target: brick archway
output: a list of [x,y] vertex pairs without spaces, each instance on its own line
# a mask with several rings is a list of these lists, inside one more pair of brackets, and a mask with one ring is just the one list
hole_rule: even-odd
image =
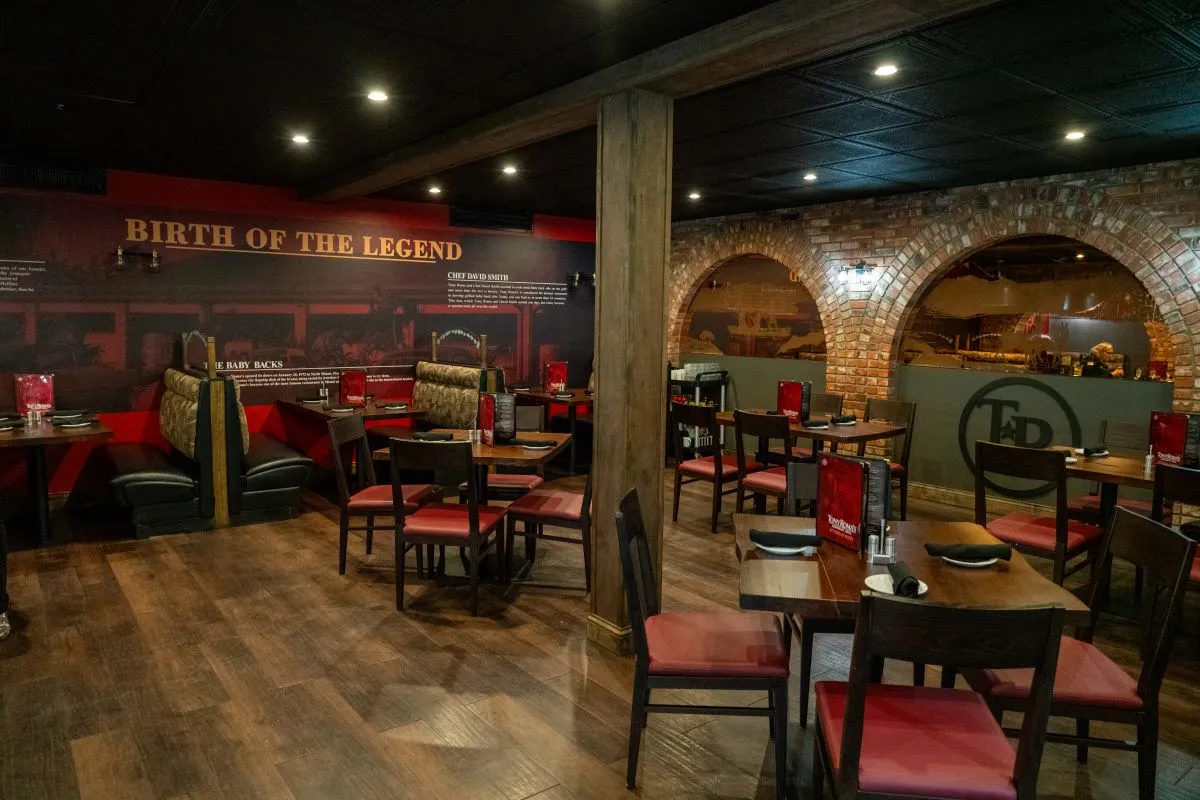
[[812,296],[816,304],[826,342],[827,359],[834,359],[837,332],[843,329],[842,312],[828,274],[827,255],[803,236],[769,222],[757,220],[723,225],[714,229],[685,231],[673,238],[671,252],[671,283],[669,288],[666,351],[670,361],[677,363],[685,333],[684,326],[690,304],[703,283],[720,267],[735,258],[748,255],[763,255],[780,263],[792,273]]
[[1174,405],[1177,410],[1200,410],[1194,390],[1194,367],[1200,347],[1200,331],[1190,332],[1184,317],[1200,318],[1200,297],[1191,277],[1200,274],[1200,265],[1191,249],[1168,228],[1144,210],[1082,189],[1060,188],[1052,191],[1030,190],[991,196],[988,209],[967,217],[928,225],[886,266],[864,308],[861,323],[859,356],[871,368],[886,370],[886,384],[875,388],[881,397],[893,394],[899,344],[925,292],[957,261],[996,242],[1022,235],[1051,234],[1071,237],[1107,253],[1128,268],[1150,293],[1174,341],[1175,366]]

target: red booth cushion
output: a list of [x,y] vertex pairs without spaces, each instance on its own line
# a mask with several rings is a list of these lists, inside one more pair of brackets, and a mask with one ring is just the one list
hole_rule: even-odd
[[[465,541],[469,539],[469,525],[468,506],[461,504],[434,503],[423,506],[413,513],[405,515],[404,534],[440,537]],[[502,507],[490,506],[479,506],[478,511],[479,530],[481,534],[486,534],[503,520],[506,509]]]
[[[987,530],[998,539],[1008,543],[1046,551],[1054,551],[1056,544],[1055,518],[1051,517],[1041,517],[1025,512],[1014,512],[989,522],[986,526]],[[1067,530],[1067,550],[1072,552],[1099,538],[1104,533],[1100,527],[1075,520],[1069,520]]]
[[[1128,709],[1140,709],[1144,705],[1137,693],[1137,681],[1092,645],[1074,638],[1062,637],[1054,682],[1053,701],[1057,703]],[[970,675],[971,685],[983,694],[1008,699],[1020,699],[1028,696],[1033,673],[1031,669],[973,671]]]
[[751,677],[786,678],[788,674],[788,658],[780,625],[775,615],[735,612],[667,612],[650,617],[645,622],[650,659],[649,674],[714,677]]
[[742,482],[743,487],[749,491],[776,494],[781,496],[786,495],[787,487],[786,469],[782,467],[774,467],[766,470],[747,475]]
[[508,513],[516,516],[577,522],[581,519],[582,513],[583,495],[559,490],[540,488],[529,492],[510,504],[507,508]]
[[[681,462],[678,466],[679,471],[684,474],[714,481],[716,471],[714,455]],[[737,466],[736,457],[722,454],[721,461],[722,478],[734,478],[737,474]],[[761,470],[763,466],[752,460],[747,460],[747,471]]]
[[[1016,760],[1015,752],[981,696],[974,692],[935,688],[873,684],[868,687],[859,771],[859,785],[862,792],[930,797],[950,797],[965,800],[1016,800],[1016,791],[1012,778]],[[835,774],[840,766],[847,683],[822,681],[815,685],[817,717]]]
[[[392,509],[393,501],[393,490],[391,484],[381,484],[367,487],[361,491],[351,496],[347,505],[348,509],[358,511],[371,511],[386,513]],[[405,511],[415,511],[419,505],[432,498],[436,491],[436,487],[432,485],[416,484],[403,486],[403,495],[405,503]]]

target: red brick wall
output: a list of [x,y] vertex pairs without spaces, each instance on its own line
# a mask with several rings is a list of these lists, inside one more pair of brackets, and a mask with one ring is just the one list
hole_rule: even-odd
[[[1200,393],[1194,386],[1194,370],[1200,351],[1200,261],[1194,248],[1200,245],[1200,159],[1188,160],[820,205],[799,209],[789,221],[781,212],[680,223],[673,230],[667,349],[672,361],[678,357],[685,312],[696,289],[718,265],[738,256],[756,252],[774,258],[798,274],[816,300],[827,337],[827,390],[845,394],[847,409],[862,414],[867,396],[892,397],[899,342],[924,292],[958,259],[998,241],[1022,234],[1067,235],[1104,251],[1128,267],[1151,293],[1170,333],[1175,363],[1175,406],[1182,410],[1200,410]],[[862,291],[848,289],[837,281],[838,267],[861,259],[878,268],[876,284]]]

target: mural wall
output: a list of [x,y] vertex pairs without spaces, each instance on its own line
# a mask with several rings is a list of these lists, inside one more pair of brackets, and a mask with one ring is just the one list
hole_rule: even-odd
[[781,263],[762,256],[743,256],[732,260],[715,270],[710,279],[701,285],[688,308],[685,324],[686,336],[680,349],[684,353],[814,360],[825,360],[825,337],[814,298]]

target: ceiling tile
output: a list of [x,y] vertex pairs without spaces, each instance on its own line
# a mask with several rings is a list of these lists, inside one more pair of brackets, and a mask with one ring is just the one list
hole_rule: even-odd
[[1020,100],[1051,95],[1049,91],[996,70],[987,71],[965,75],[910,89],[902,90],[885,95],[888,101],[934,116],[949,116]]
[[861,134],[855,137],[856,141],[893,150],[908,150],[961,141],[977,137],[976,133],[950,124],[935,122],[921,122],[912,125]]
[[889,154],[840,163],[839,169],[846,172],[866,176],[880,176],[902,171],[933,167],[933,163],[925,159],[903,154]]
[[789,117],[785,120],[786,124],[835,136],[849,136],[864,132],[913,123],[921,120],[919,116],[872,101],[859,101]]
[[[829,85],[866,94],[888,93],[979,69],[977,64],[943,49],[911,38],[907,38],[860,50],[848,56],[819,63],[803,70],[804,74]],[[899,69],[894,75],[884,77],[873,75],[875,68],[884,64],[893,64]]]
[[812,166],[830,164],[878,155],[887,154],[885,150],[850,141],[838,139],[830,139],[780,152],[774,155],[793,161],[798,164]]

